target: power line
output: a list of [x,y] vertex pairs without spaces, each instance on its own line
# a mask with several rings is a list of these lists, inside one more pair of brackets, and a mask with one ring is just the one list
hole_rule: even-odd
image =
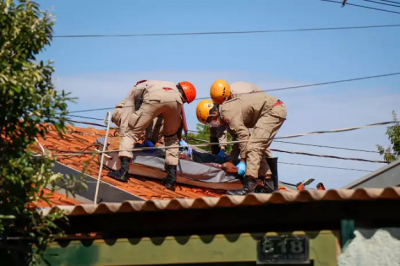
[[335,156],[331,155],[317,154],[308,153],[291,151],[287,151],[276,149],[271,149],[271,151],[298,155],[302,155],[316,157],[329,158],[333,159],[348,160],[365,162],[374,163],[383,163],[388,164],[389,162],[378,160],[371,160],[359,158],[355,158],[343,157]]
[[400,4],[400,2],[393,1],[385,0],[380,0],[380,1],[393,3],[398,4]]
[[[68,119],[66,119],[66,121],[74,123],[81,124],[96,126],[106,128],[107,126],[101,124],[89,122],[83,121],[79,121]],[[110,127],[110,129],[117,129],[114,127]]]
[[400,75],[400,72],[395,72],[397,73],[392,73],[379,75],[362,77],[358,78],[354,78],[342,80],[326,82],[303,85],[288,87],[274,89],[264,90],[265,92],[276,91],[301,88],[316,86],[319,86],[333,84],[347,82],[357,81],[361,80],[377,78],[389,76]]
[[[329,158],[334,159],[347,160],[358,161],[374,163],[383,163],[387,164],[389,162],[377,160],[371,160],[359,158],[356,158],[342,157],[330,155],[318,154],[308,153],[292,151],[288,151],[277,149],[269,149],[272,151],[284,153],[299,155],[311,156],[316,157]],[[208,143],[208,141],[199,139],[191,138],[189,139],[193,140]]]
[[95,120],[100,121],[104,121],[104,119],[97,118],[85,116],[75,115],[71,115],[67,114],[67,116],[72,117],[87,119]]
[[[316,131],[305,133],[289,135],[284,136],[280,137],[270,138],[262,138],[242,140],[224,142],[216,143],[209,143],[190,145],[177,145],[179,146],[174,145],[166,147],[148,147],[128,149],[123,149],[100,151],[95,152],[101,154],[124,151],[132,151],[130,152],[139,151],[152,150],[163,149],[163,150],[180,148],[191,147],[204,147],[223,144],[226,145],[231,145],[239,143],[260,142],[265,142],[269,141],[273,139],[282,139],[299,137],[318,134],[335,133],[350,131],[365,128],[385,125],[390,124],[397,123],[397,121],[385,121],[387,122],[382,122],[360,126],[332,130],[320,131]],[[66,154],[58,154],[61,155],[74,155],[91,154],[91,152],[73,152]]]
[[373,3],[379,4],[383,5],[396,7],[400,7],[399,5],[396,5],[384,3],[370,0],[364,0],[362,1]]
[[[361,152],[374,153],[379,154],[379,152],[377,151],[368,150],[360,149],[349,148],[333,146],[322,145],[306,143],[292,142],[286,141],[274,140],[274,142],[297,145],[306,146],[335,149],[341,150],[354,151]],[[71,123],[84,124],[91,125],[106,128],[106,126],[101,124],[83,121],[77,121],[68,119],[65,121],[73,122]],[[208,141],[200,139],[190,138],[188,138],[197,141],[208,143]],[[195,133],[200,133],[200,131],[190,130],[187,131]],[[92,119],[103,120],[98,118],[86,117]],[[82,117],[80,116],[75,116],[78,117]],[[115,129],[117,128],[112,128]]]
[[[400,72],[394,72],[396,73],[391,73],[378,75],[355,78],[340,80],[309,84],[305,85],[292,86],[273,89],[263,90],[263,92],[277,91],[293,89],[305,88],[306,87],[320,86],[332,84],[342,83],[356,81],[370,79],[385,77],[390,76],[400,75]],[[116,107],[106,107],[104,108],[99,108],[82,110],[72,111],[68,113],[74,113],[88,112],[97,111],[101,111],[113,109]],[[209,97],[200,97],[195,99],[195,101],[207,99],[209,99]],[[127,108],[132,107],[134,106],[124,106],[121,108]],[[252,93],[256,93],[258,92],[254,92]]]
[[357,171],[368,172],[372,172],[372,171],[360,169],[344,168],[338,167],[334,167],[318,165],[303,164],[295,163],[282,162],[278,162],[278,163],[290,165],[302,166],[311,167],[326,168],[333,169],[346,170]]
[[178,36],[201,35],[215,35],[238,34],[246,34],[269,33],[296,32],[322,31],[340,30],[361,29],[378,28],[395,27],[399,27],[399,24],[388,24],[384,25],[376,25],[354,26],[333,27],[313,28],[294,29],[278,30],[263,30],[241,31],[232,31],[210,32],[198,32],[176,33],[163,33],[141,34],[95,34],[73,35],[56,35],[52,38],[103,38],[126,37],[144,37],[167,36]]
[[[348,148],[332,146],[321,145],[305,143],[293,142],[286,141],[274,140],[274,142],[278,142],[281,143],[299,145],[304,146],[308,146],[324,148],[336,149],[340,150],[355,151],[360,152],[375,153],[379,154],[379,152],[377,151],[368,150],[358,149]],[[196,141],[207,142],[207,141],[199,139],[197,139],[191,138]],[[189,132],[200,133],[200,131],[197,131],[189,130]]]
[[380,153],[377,151],[368,150],[358,149],[349,148],[339,147],[332,146],[320,145],[314,144],[302,143],[294,142],[282,141],[276,140],[273,142],[278,142],[288,144],[300,145],[305,146],[309,146],[325,148],[335,149],[351,151],[363,152],[374,153]]
[[[384,121],[386,122],[381,122],[359,126],[338,129],[332,130],[327,130],[315,131],[304,133],[289,135],[284,136],[280,137],[274,137],[274,140],[279,139],[295,138],[305,136],[321,134],[335,133],[339,133],[344,132],[356,130],[372,127],[386,125],[395,123],[399,123],[396,121]],[[235,141],[216,143],[209,143],[205,145],[198,145],[199,147],[211,145],[230,144],[232,144],[244,142],[264,142],[270,140],[270,138],[266,138],[262,139],[252,139],[239,141]],[[83,124],[93,125],[101,127],[105,127],[105,125],[94,123],[82,121],[78,121],[72,120],[67,119],[66,121]],[[163,149],[168,149],[165,147],[163,147]],[[110,127],[110,128],[115,129],[114,127]]]
[[[359,7],[368,9],[380,11],[385,12],[391,13],[400,14],[400,12],[393,11],[382,9],[381,9],[370,7],[354,4],[346,3],[346,5]],[[330,0],[319,0],[322,1],[326,2],[337,3],[342,4],[342,2]]]

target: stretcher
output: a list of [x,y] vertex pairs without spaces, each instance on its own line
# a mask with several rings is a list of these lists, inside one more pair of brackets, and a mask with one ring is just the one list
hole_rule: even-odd
[[[197,162],[192,159],[206,161],[215,161],[212,158],[213,155],[200,152],[193,150],[193,156],[188,156],[186,152],[180,152],[180,158],[177,170],[177,183],[195,186],[204,188],[228,190],[234,190],[242,188],[242,183],[237,175],[228,173],[221,169],[221,165],[217,163],[201,163]],[[165,150],[160,149],[153,152],[134,152],[134,157],[129,167],[129,173],[135,175],[162,180],[167,175],[164,170],[165,158]],[[105,168],[114,170],[118,170],[120,167],[120,161],[118,157],[118,152],[108,152],[104,162]],[[115,150],[119,148],[120,137],[116,137],[108,140],[107,150]],[[96,143],[101,151],[104,144],[104,138],[99,138]]]
[[[219,163],[215,163],[217,156],[198,149],[193,149],[191,156],[188,156],[186,151],[179,151],[180,160],[177,169],[177,183],[182,184],[205,188],[227,190],[236,190],[241,189],[243,185],[240,179],[240,176],[235,173],[228,172],[224,170]],[[165,159],[165,150],[163,149],[148,151],[134,151],[134,157],[129,166],[129,174],[162,180],[167,175],[164,169]],[[109,170],[118,170],[120,167],[120,161],[118,157],[118,152],[108,152],[103,166]],[[119,136],[108,140],[107,150],[118,150],[121,139]],[[104,144],[104,138],[98,138],[96,144],[101,151]],[[285,187],[279,186],[280,190],[288,191]],[[135,147],[140,147],[140,144]]]

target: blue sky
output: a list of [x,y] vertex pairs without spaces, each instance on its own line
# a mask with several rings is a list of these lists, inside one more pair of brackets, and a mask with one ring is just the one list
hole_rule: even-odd
[[[56,68],[55,81],[58,88],[71,92],[79,98],[78,104],[71,105],[71,110],[111,107],[123,99],[136,81],[143,79],[157,79],[175,81],[188,80],[194,83],[198,90],[198,97],[209,96],[209,87],[215,79],[225,79],[230,82],[241,81],[252,82],[265,89],[396,72],[400,72],[400,54],[398,50],[400,43],[399,27],[360,30],[216,35],[143,37],[121,38],[55,38],[51,46],[41,55],[41,59],[54,59]],[[181,1],[173,0],[143,1],[119,0],[51,1],[39,1],[43,10],[53,6],[53,12],[56,16],[55,35],[169,33],[309,28],[393,24],[400,24],[400,15],[369,10],[348,6],[342,9],[339,5],[313,0],[230,0]],[[328,130],[390,120],[392,110],[400,111],[399,76],[278,92],[272,93],[288,106],[288,118],[278,136],[318,130]],[[345,133],[310,136],[288,140],[299,142],[373,150],[376,144],[388,144],[384,126]],[[294,183],[311,177],[331,188],[341,187],[368,173],[285,165],[281,164],[279,168],[280,180]],[[274,153],[280,161],[374,170],[383,165],[377,164]],[[344,151],[275,143],[271,148],[372,159],[380,159],[379,154]],[[194,129],[197,121],[194,113],[197,102],[185,107],[189,122],[189,128]],[[101,118],[105,117],[105,111],[78,114]],[[359,4],[368,3],[360,1],[352,1]]]

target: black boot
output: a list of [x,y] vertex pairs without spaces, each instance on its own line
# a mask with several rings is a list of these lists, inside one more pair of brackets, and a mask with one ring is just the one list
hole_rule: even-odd
[[262,180],[262,182],[263,186],[257,186],[255,190],[255,193],[273,193],[274,191],[274,184],[272,179],[270,178],[266,179],[265,177],[259,177],[258,179]]
[[119,170],[115,171],[111,171],[106,175],[108,176],[115,179],[115,180],[123,182],[127,182],[129,178],[128,176],[129,166],[129,160],[131,160],[127,157],[121,157],[120,159],[121,163],[121,167]]
[[273,182],[273,186],[275,191],[279,190],[278,183],[279,183],[278,179],[277,162],[278,158],[276,157],[272,158],[267,158],[267,162],[269,166],[272,173],[272,175],[271,177]]
[[242,189],[240,190],[233,190],[227,191],[227,195],[245,195],[250,193],[254,193],[257,185],[257,181],[256,179],[245,176],[244,179],[244,185]]
[[177,177],[177,166],[175,165],[166,165],[165,168],[166,168],[167,176],[161,182],[166,188],[172,191],[175,191],[175,185]]

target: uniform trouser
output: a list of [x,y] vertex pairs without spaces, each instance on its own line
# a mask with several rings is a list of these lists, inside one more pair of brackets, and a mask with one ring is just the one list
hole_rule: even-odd
[[266,158],[268,158],[272,157],[272,153],[270,149],[268,148],[267,148],[264,153],[264,155],[261,160],[260,162],[260,166],[258,172],[258,177],[272,176],[272,173],[268,164]]
[[[272,157],[272,153],[269,147],[267,147],[262,158],[260,162],[260,166],[258,172],[258,177],[272,176],[272,173],[266,159]],[[253,131],[254,129],[250,128],[252,129],[249,129],[250,137],[253,133]]]
[[158,142],[162,142],[163,134],[163,125],[164,120],[162,116],[155,118],[149,125],[146,130],[146,139],[150,140],[155,144]]
[[[181,104],[176,101],[164,99],[166,102],[143,102],[139,110],[138,110],[132,114],[129,120],[129,129],[121,138],[119,157],[125,157],[134,158],[131,150],[134,146],[142,132],[147,128],[154,118],[162,115],[164,119],[163,132],[166,147],[173,146],[178,146],[179,144],[177,133],[181,125]],[[168,165],[177,165],[179,158],[179,147],[171,149],[167,149],[165,163]]]
[[285,120],[287,111],[285,105],[276,105],[271,111],[259,118],[256,124],[250,137],[252,139],[269,138],[269,140],[265,142],[248,142],[247,147],[246,161],[247,167],[246,172],[246,176],[254,178],[266,175],[259,172],[266,170],[261,170],[261,165],[265,169],[267,166],[270,173],[268,165],[266,161],[267,151],[272,142],[272,138],[274,138],[277,133]]
[[[145,135],[146,139],[147,139],[151,140],[154,144],[158,142],[162,142],[163,134],[163,118],[164,117],[160,116],[151,121],[150,125],[146,128]],[[122,132],[122,125],[121,127],[122,119],[121,115],[122,117],[123,108],[125,107],[121,107],[115,109],[112,115],[112,122],[116,124],[120,129]],[[123,134],[123,132],[120,133]]]
[[[217,135],[217,131],[218,131],[217,127],[210,127],[210,142],[213,143],[218,143],[219,141]],[[220,150],[220,147],[218,145],[215,145],[211,146],[211,153],[214,154],[218,154]]]

